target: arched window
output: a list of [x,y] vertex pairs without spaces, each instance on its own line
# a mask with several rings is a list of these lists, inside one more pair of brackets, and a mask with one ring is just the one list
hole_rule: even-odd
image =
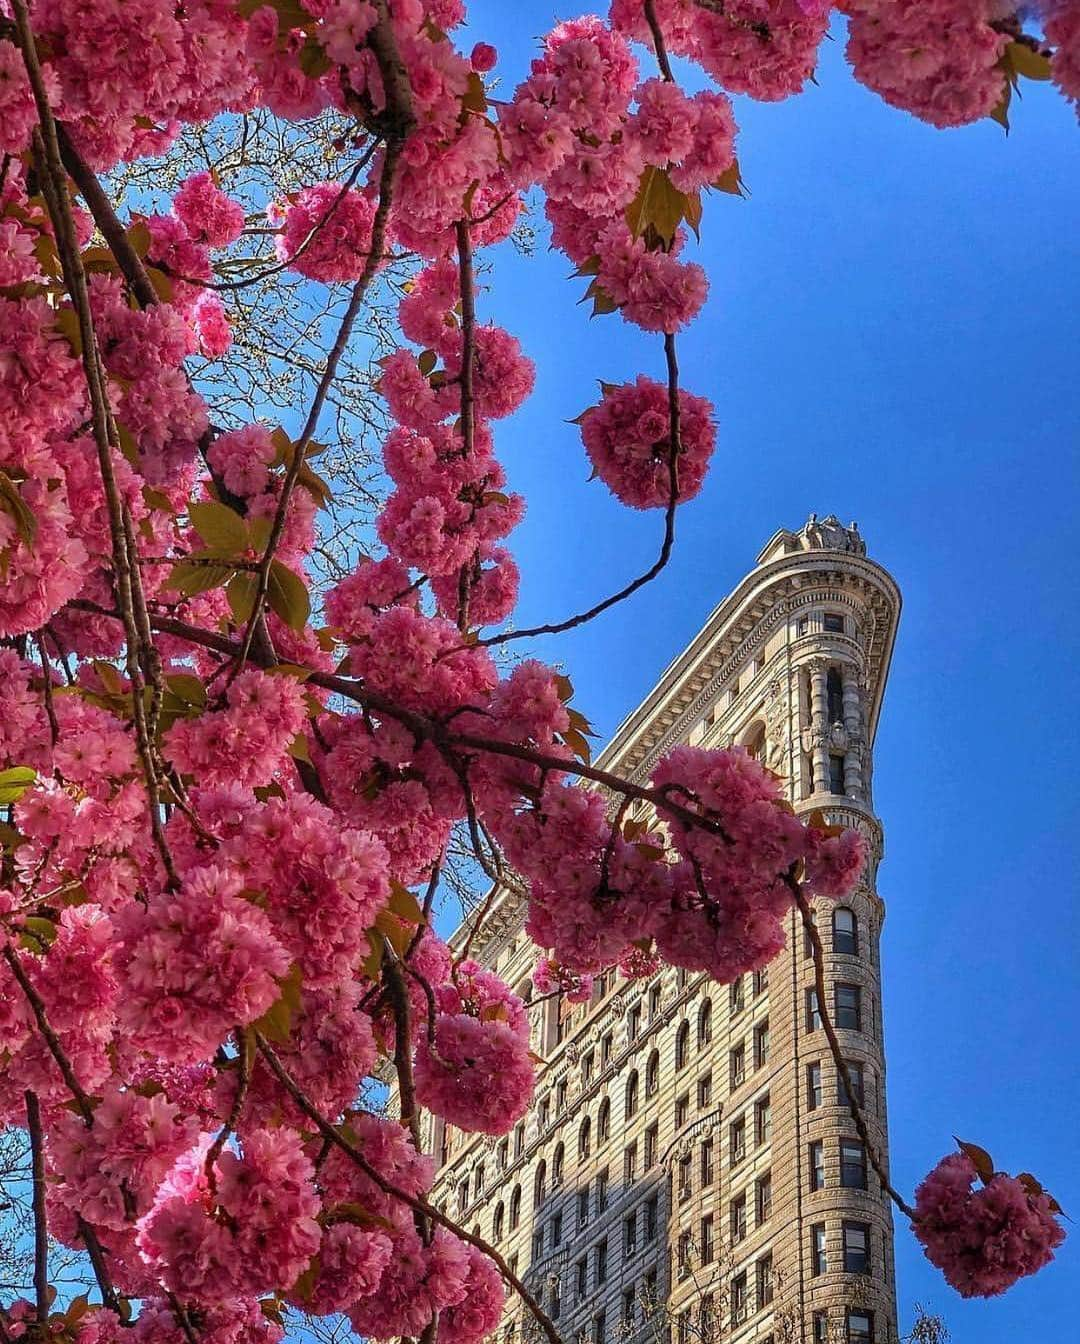
[[833,911],[833,952],[854,955],[858,955],[858,933],[857,918],[851,907],[839,906]]
[[539,1164],[536,1171],[534,1183],[534,1208],[539,1208],[546,1196],[546,1162],[542,1159]]
[[605,1143],[610,1135],[610,1102],[606,1097],[602,1102],[598,1113],[597,1130],[597,1140],[599,1145]]
[[659,1051],[654,1049],[649,1057],[646,1070],[645,1092],[647,1097],[655,1094],[659,1089],[660,1063]]
[[743,748],[752,759],[764,762],[765,752],[765,724],[758,720],[748,729],[743,738],[742,744]]
[[552,1169],[552,1185],[553,1189],[562,1183],[564,1173],[565,1157],[565,1149],[564,1144],[560,1142],[557,1147],[554,1154]]
[[511,1230],[515,1229],[518,1225],[520,1220],[521,1202],[521,1189],[519,1185],[514,1188],[511,1197],[509,1211],[509,1226]]
[[684,1021],[679,1027],[676,1038],[675,1053],[675,1069],[681,1069],[687,1063],[690,1029],[688,1021]]
[[625,1093],[625,1118],[629,1120],[637,1113],[639,1098],[639,1077],[636,1069],[630,1075],[627,1081]]
[[697,1042],[699,1050],[712,1041],[712,1009],[710,999],[705,999],[699,1011],[697,1027]]
[[579,1159],[583,1159],[589,1156],[591,1149],[591,1124],[590,1119],[587,1115],[582,1121],[579,1131],[578,1144],[578,1149]]
[[502,1239],[505,1212],[503,1203],[501,1201],[496,1207],[493,1220],[493,1239],[497,1242]]

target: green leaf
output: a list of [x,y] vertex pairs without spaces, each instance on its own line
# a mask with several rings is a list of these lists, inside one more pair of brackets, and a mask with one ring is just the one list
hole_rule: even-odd
[[235,571],[233,566],[226,564],[194,564],[186,562],[179,562],[172,567],[166,582],[166,587],[177,591],[186,596],[192,596],[215,589],[225,584]]
[[710,185],[715,189],[730,194],[745,197],[749,194],[744,185],[737,159],[733,159],[731,165],[717,178]]
[[625,217],[633,237],[638,238],[651,231],[667,250],[672,246],[678,226],[686,214],[687,196],[674,186],[665,170],[649,165],[642,172],[637,193],[625,212]]
[[28,789],[37,781],[37,771],[31,767],[15,766],[0,771],[0,805],[7,805],[18,801]]
[[68,341],[75,356],[81,356],[83,348],[82,336],[78,316],[73,308],[68,307],[61,309],[54,319],[54,325]]
[[619,306],[605,289],[600,285],[598,281],[594,280],[587,289],[582,301],[592,298],[593,302],[593,308],[590,316],[605,315],[617,311]]
[[313,37],[309,35],[300,51],[298,58],[298,63],[303,73],[310,79],[318,79],[332,68],[333,63],[320,43]]
[[189,504],[188,513],[192,526],[205,544],[227,555],[238,555],[249,548],[249,534],[245,520],[228,506],[215,500]]
[[989,112],[989,117],[1003,127],[1007,136],[1010,129],[1008,114],[1012,92],[1012,86],[1010,82],[1006,81],[1000,102]]
[[246,626],[254,610],[255,600],[258,587],[258,575],[250,570],[243,570],[235,573],[226,585],[226,595],[235,625]]
[[166,678],[166,683],[170,691],[178,697],[183,703],[201,708],[207,704],[207,694],[205,686],[199,677],[190,673],[171,673]]
[[24,500],[15,481],[4,471],[0,469],[0,510],[12,518],[17,534],[24,543],[32,549],[37,535],[37,521],[36,516]]
[[147,224],[141,219],[131,225],[126,231],[127,238],[131,246],[138,256],[143,259],[147,256],[151,243],[151,235]]
[[301,969],[295,962],[287,974],[277,981],[281,990],[281,995],[264,1015],[251,1025],[270,1041],[279,1044],[288,1044],[293,1018],[300,1008],[301,986]]
[[40,951],[42,946],[49,947],[55,941],[57,934],[57,929],[55,924],[52,920],[38,916],[29,916],[23,920],[24,933],[21,938],[23,946],[36,953]]
[[1026,78],[1039,81],[1048,81],[1051,77],[1051,65],[1049,56],[1022,42],[1012,41],[1006,46],[1003,58],[1017,74],[1022,75]]
[[417,926],[425,921],[421,905],[414,893],[397,880],[391,880],[391,894],[387,908],[400,919]]
[[981,1180],[986,1184],[993,1178],[995,1171],[993,1160],[986,1150],[977,1145],[957,1139],[956,1141],[960,1149],[973,1163]]
[[171,304],[174,296],[173,285],[171,280],[162,270],[155,266],[146,266],[146,273],[160,301]]
[[267,599],[271,610],[291,628],[297,631],[303,631],[310,614],[310,596],[302,579],[276,558],[271,564],[267,594]]

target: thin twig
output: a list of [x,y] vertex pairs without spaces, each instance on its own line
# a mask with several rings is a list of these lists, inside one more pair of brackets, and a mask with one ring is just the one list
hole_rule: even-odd
[[618,591],[583,612],[560,621],[520,630],[506,631],[476,641],[477,645],[487,647],[525,638],[561,633],[585,624],[632,595],[656,578],[669,562],[675,541],[675,517],[679,500],[678,457],[681,452],[681,437],[678,372],[674,335],[667,334],[664,343],[668,379],[669,433],[669,494],[666,507],[664,536],[657,559],[647,570]]
[[32,1198],[34,1225],[34,1277],[37,1321],[41,1324],[47,1322],[49,1311],[48,1246],[48,1230],[46,1206],[46,1185],[43,1138],[39,1103],[35,1093],[28,1089],[24,1095],[31,1150]]
[[851,1115],[860,1139],[883,1189],[902,1212],[911,1220],[915,1220],[915,1211],[894,1188],[890,1182],[883,1162],[877,1153],[858,1102],[849,1069],[827,1008],[823,945],[807,898],[793,871],[789,872],[783,877],[800,912],[804,928],[812,946],[818,1012],[833,1059],[845,1089]]
[[367,1160],[361,1150],[326,1119],[288,1072],[273,1049],[261,1034],[257,1033],[256,1038],[258,1048],[279,1081],[305,1115],[314,1122],[323,1138],[348,1156],[384,1193],[427,1216],[434,1222],[445,1227],[489,1257],[497,1267],[504,1279],[520,1296],[551,1344],[563,1344],[556,1327],[527,1288],[497,1250],[483,1239],[460,1226],[423,1197],[412,1196],[389,1181]]
[[4,946],[2,954],[16,980],[30,1004],[39,1030],[49,1050],[53,1057],[87,1127],[93,1126],[93,1110],[88,1096],[77,1080],[72,1066],[56,1034],[47,1018],[45,1005],[40,995],[27,976],[15,951],[10,945]]

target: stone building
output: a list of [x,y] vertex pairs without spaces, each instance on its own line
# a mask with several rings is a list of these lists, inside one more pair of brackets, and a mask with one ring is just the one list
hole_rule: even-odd
[[[671,968],[640,982],[604,976],[588,1005],[571,1008],[550,997],[534,1009],[533,1047],[542,1058],[534,1107],[515,1133],[498,1141],[448,1130],[436,1121],[428,1137],[440,1162],[435,1198],[447,1211],[497,1245],[557,1323],[566,1342],[706,1344],[892,1344],[897,1338],[891,1209],[856,1134],[818,1018],[808,942],[793,912],[785,951],[764,971],[727,987]],[[639,782],[672,744],[742,745],[784,778],[794,807],[861,830],[869,841],[870,863],[855,895],[843,908],[819,901],[830,1008],[877,1151],[887,1157],[879,940],[884,910],[875,885],[883,832],[873,810],[871,752],[899,614],[900,594],[891,577],[869,558],[856,527],[812,517],[799,532],[777,531],[744,579],[618,729],[599,762]],[[527,997],[536,953],[523,932],[521,902],[503,892],[470,951]],[[535,1338],[535,1324],[516,1298],[509,1300],[498,1344]]]

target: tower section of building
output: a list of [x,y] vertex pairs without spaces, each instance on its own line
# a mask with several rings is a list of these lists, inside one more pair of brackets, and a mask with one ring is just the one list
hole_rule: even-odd
[[[435,1195],[447,1210],[496,1244],[570,1340],[756,1344],[891,1344],[897,1337],[890,1205],[856,1129],[822,1029],[809,941],[793,911],[785,949],[765,970],[727,987],[668,967],[647,981],[600,977],[591,1003],[574,1008],[551,998],[532,1009],[533,1048],[542,1058],[534,1108],[511,1136],[494,1142],[434,1125],[429,1137],[441,1164]],[[867,554],[857,530],[814,517],[798,532],[778,531],[747,578],[718,606],[690,645],[664,670],[652,692],[620,726],[599,764],[642,783],[657,760],[675,744],[746,748],[779,776],[797,813],[814,812],[864,833],[870,858],[857,890],[843,906],[817,901],[815,915],[824,951],[825,996],[876,1156],[888,1164],[879,944],[884,908],[875,885],[883,841],[872,798],[872,748],[901,604],[896,584]],[[502,892],[469,949],[527,998],[536,953],[522,929],[524,910],[515,896]],[[501,1331],[502,1344],[531,1334],[528,1312],[511,1300]]]

